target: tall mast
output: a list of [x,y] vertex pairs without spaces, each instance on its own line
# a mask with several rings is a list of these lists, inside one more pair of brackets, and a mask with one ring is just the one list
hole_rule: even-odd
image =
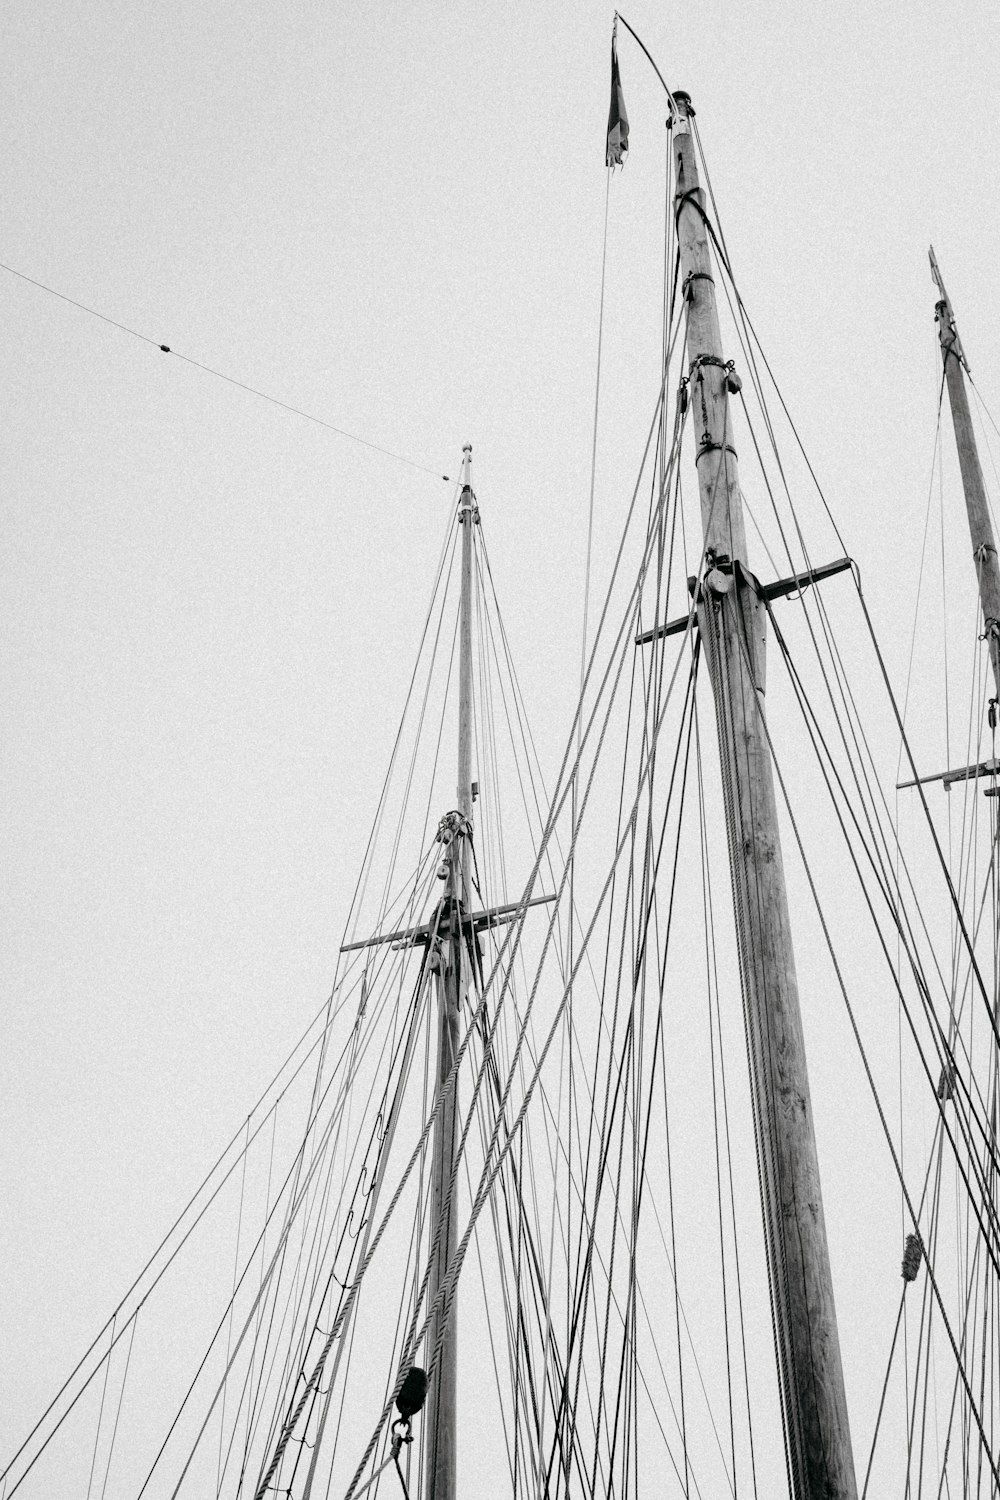
[[[473,528],[478,516],[472,489],[471,444],[463,449],[462,486],[457,519],[461,529],[461,589],[459,627],[458,777],[455,809],[442,820],[440,835],[446,847],[442,869],[447,883],[439,927],[444,939],[431,951],[430,962],[435,971],[438,1012],[437,1092],[440,1097],[459,1046],[459,1012],[464,987],[463,966],[467,962],[460,914],[468,909],[468,851],[471,834],[472,790],[472,628]],[[440,1350],[429,1388],[425,1421],[425,1500],[454,1500],[456,1489],[457,1300],[453,1298],[450,1310],[438,1308],[429,1328],[428,1359],[441,1339]],[[455,1158],[457,1079],[444,1097],[434,1129],[429,1230],[433,1257],[428,1295],[432,1307],[455,1255],[457,1244],[457,1178]]]
[[765,613],[747,574],[747,554],[737,462],[728,408],[729,390],[738,388],[724,362],[702,192],[696,166],[689,96],[676,92],[677,115],[673,121],[677,229],[687,313],[688,391],[694,425],[706,561],[705,589],[698,603],[698,621],[713,684],[722,767],[733,892],[736,913],[768,1267],[791,1491],[796,1500],[856,1500],[856,1488],[778,826],[771,759],[759,705],[763,689]]
[[936,307],[940,343],[964,490],[984,624],[984,635],[988,642],[994,678],[994,694],[1000,699],[1000,568],[971,417],[964,377],[968,367],[957,331],[953,314],[932,246],[930,256],[932,274],[941,296]]

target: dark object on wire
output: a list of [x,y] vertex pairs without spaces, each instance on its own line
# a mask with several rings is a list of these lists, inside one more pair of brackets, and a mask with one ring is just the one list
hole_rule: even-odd
[[420,1367],[415,1366],[410,1369],[396,1398],[396,1405],[402,1418],[407,1421],[421,1409],[426,1399],[428,1384],[427,1373]]

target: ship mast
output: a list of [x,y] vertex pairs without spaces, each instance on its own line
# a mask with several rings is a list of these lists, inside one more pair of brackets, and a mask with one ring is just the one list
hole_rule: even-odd
[[[442,820],[440,836],[446,847],[441,872],[447,882],[439,926],[443,939],[431,949],[430,962],[434,971],[438,1010],[437,1095],[442,1100],[433,1135],[429,1232],[432,1259],[428,1304],[433,1308],[457,1250],[457,1180],[455,1152],[457,1078],[445,1089],[459,1045],[459,1013],[464,986],[463,967],[468,963],[461,915],[468,911],[468,858],[472,824],[472,628],[473,528],[478,516],[471,484],[471,444],[463,449],[462,485],[458,513],[461,530],[461,589],[459,623],[458,777],[455,809]],[[454,1298],[450,1307],[437,1306],[428,1332],[428,1357],[440,1346],[429,1388],[425,1421],[425,1500],[454,1500],[456,1489],[456,1422],[457,1306]]]
[[1000,567],[971,417],[964,377],[968,367],[952,311],[932,246],[930,256],[932,275],[940,293],[936,308],[940,343],[964,490],[984,624],[984,636],[988,643],[993,673],[995,701],[1000,697]]
[[687,314],[688,392],[695,432],[706,563],[698,620],[712,680],[717,719],[752,1086],[771,1301],[780,1379],[790,1486],[794,1500],[856,1500],[856,1488],[778,827],[771,758],[758,700],[763,691],[765,612],[748,571],[741,493],[728,406],[729,390],[739,388],[723,358],[702,190],[699,185],[691,123],[694,112],[688,95],[677,92],[672,147],[676,176],[675,211]]

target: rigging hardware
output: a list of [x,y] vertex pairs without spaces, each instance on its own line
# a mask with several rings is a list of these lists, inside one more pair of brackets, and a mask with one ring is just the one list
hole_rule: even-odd
[[[763,585],[746,569],[739,570],[762,600],[768,601],[797,592],[853,567],[852,558],[844,557],[828,564],[792,575],[788,578]],[[635,645],[643,645],[661,637],[681,633],[688,628],[689,616],[685,615],[635,636]],[[688,578],[688,590],[694,595],[699,581],[694,575]],[[722,568],[729,561],[720,557],[714,560],[716,568]]]
[[902,1262],[901,1275],[905,1282],[913,1282],[917,1276],[923,1255],[923,1246],[921,1237],[918,1232],[913,1232],[907,1235]]

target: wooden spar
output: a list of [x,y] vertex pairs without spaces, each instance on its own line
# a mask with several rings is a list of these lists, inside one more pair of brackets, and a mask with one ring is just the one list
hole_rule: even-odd
[[[472,627],[473,527],[478,517],[471,485],[471,445],[463,449],[462,487],[457,518],[462,529],[461,588],[459,629],[458,777],[456,811],[444,818],[441,831],[448,839],[445,852],[447,870],[446,899],[452,909],[468,910],[468,849],[471,832],[472,792]],[[433,1316],[428,1334],[427,1359],[440,1344],[437,1361],[431,1375],[424,1421],[424,1494],[427,1500],[454,1500],[456,1489],[457,1298],[449,1308],[440,1307]],[[429,1229],[433,1258],[428,1290],[429,1306],[433,1307],[457,1248],[457,1173],[454,1159],[457,1079],[444,1099],[435,1126],[433,1141]],[[430,960],[437,963],[438,1037],[436,1088],[439,1095],[452,1067],[459,1043],[459,1014],[462,997],[466,939],[459,923],[450,923],[450,934]]]
[[[473,528],[479,518],[471,485],[471,444],[463,448],[463,475],[458,517],[462,530],[462,558],[460,612],[460,663],[459,698],[457,810],[471,824],[472,804],[472,599],[473,577]],[[457,866],[461,867],[462,879],[456,892],[466,903],[467,892],[465,884],[465,841],[459,848]]]
[[[796,592],[800,592],[809,586],[853,567],[852,559],[845,557],[828,564],[802,571],[788,578],[763,585],[757,580],[752,580],[756,594],[764,601],[784,597]],[[636,635],[635,644],[641,645],[666,636],[683,633],[688,627],[690,617],[686,614]],[[699,580],[693,576],[688,578],[689,591],[693,594]]]
[[[437,914],[431,921],[406,929],[399,929],[370,938],[341,945],[339,952],[355,951],[388,943],[404,946],[426,944],[435,935],[444,935],[452,930],[451,920]],[[460,925],[468,940],[480,932],[512,922],[527,908],[554,902],[555,895],[551,894],[493,907],[462,915]]]
[[771,759],[758,699],[763,683],[763,604],[745,578],[747,555],[738,468],[728,408],[730,372],[724,364],[702,191],[699,185],[690,120],[694,112],[687,94],[677,93],[672,146],[676,175],[675,211],[687,314],[688,390],[695,436],[707,568],[697,616],[712,678],[717,718],[737,927],[772,1309],[785,1427],[790,1489],[795,1500],[855,1500],[857,1492],[837,1328],[776,809]]
[[965,385],[965,372],[968,367],[957,331],[953,311],[943,283],[932,246],[930,256],[932,274],[941,296],[936,307],[940,343],[965,497],[982,610],[985,636],[988,642],[994,678],[994,695],[1000,699],[1000,568]]

